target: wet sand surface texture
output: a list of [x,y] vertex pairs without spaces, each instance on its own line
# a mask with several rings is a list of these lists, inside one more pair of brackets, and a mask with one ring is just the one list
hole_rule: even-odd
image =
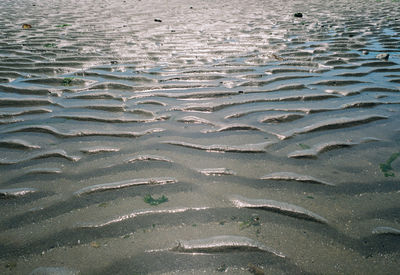
[[2,0],[0,7],[0,274],[221,274],[400,274],[400,106],[400,4],[398,0],[278,1],[162,0]]

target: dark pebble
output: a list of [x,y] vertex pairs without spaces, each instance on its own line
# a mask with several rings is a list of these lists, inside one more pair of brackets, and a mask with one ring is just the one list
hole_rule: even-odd
[[226,272],[227,268],[226,264],[222,264],[221,266],[217,267],[216,271],[221,272]]
[[160,19],[154,19],[155,22],[162,22],[162,20]]
[[296,13],[295,12],[294,17],[301,18],[303,17],[303,14],[301,13]]

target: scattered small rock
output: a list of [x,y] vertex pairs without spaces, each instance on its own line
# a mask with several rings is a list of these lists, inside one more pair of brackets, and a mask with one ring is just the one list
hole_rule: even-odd
[[22,27],[24,29],[30,29],[33,27],[29,24],[23,24]]
[[258,275],[263,275],[265,274],[263,270],[264,269],[262,269],[259,267],[253,264],[249,263],[248,265],[248,269],[250,273]]
[[368,55],[369,53],[369,51],[368,50],[364,50],[361,52],[365,55]]
[[109,62],[112,64],[117,64],[118,62],[119,61],[113,60]]
[[296,13],[295,12],[294,17],[301,18],[303,17],[303,14],[301,13]]
[[161,24],[162,20],[160,19],[154,19],[155,22],[160,22]]
[[388,60],[389,58],[389,54],[385,53],[381,53],[380,55],[379,53],[376,57],[377,59]]
[[217,270],[215,271],[222,272],[226,272],[227,268],[226,264],[224,263],[215,269]]

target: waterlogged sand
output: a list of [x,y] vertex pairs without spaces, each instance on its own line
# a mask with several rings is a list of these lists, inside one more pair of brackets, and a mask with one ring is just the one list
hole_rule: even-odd
[[[400,184],[399,136],[400,128],[400,3],[396,0],[269,1],[99,0],[62,1],[2,0],[0,7],[0,274],[146,274],[335,274],[400,274]],[[294,17],[300,11],[304,17]]]

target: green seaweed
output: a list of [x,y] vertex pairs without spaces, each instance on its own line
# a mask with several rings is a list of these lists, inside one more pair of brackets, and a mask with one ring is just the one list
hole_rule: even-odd
[[298,144],[303,150],[308,149],[312,148],[310,146],[305,144],[300,143]]
[[12,269],[16,268],[17,264],[17,262],[9,262],[5,264],[5,268],[9,269],[10,270],[14,270]]
[[246,220],[241,222],[240,225],[240,230],[242,230],[248,228],[252,226],[260,226],[261,223],[260,222],[259,216],[255,215],[253,215],[248,219]]
[[108,202],[104,202],[102,203],[101,203],[97,206],[100,207],[107,207],[108,206]]
[[381,163],[379,166],[381,170],[385,177],[394,177],[395,175],[395,174],[391,165],[400,155],[400,154],[398,151],[397,153],[393,153],[385,163]]
[[152,195],[149,195],[149,194],[144,197],[144,201],[149,204],[155,206],[168,201],[168,198],[163,195],[160,197],[156,199],[151,196]]
[[71,85],[73,81],[73,77],[65,77],[63,80],[62,84],[65,86],[69,86]]
[[52,43],[51,43],[44,44],[44,47],[49,48],[56,48],[57,47],[56,44]]
[[56,27],[61,28],[67,27],[68,26],[72,26],[69,24],[58,24],[60,25],[56,25]]

